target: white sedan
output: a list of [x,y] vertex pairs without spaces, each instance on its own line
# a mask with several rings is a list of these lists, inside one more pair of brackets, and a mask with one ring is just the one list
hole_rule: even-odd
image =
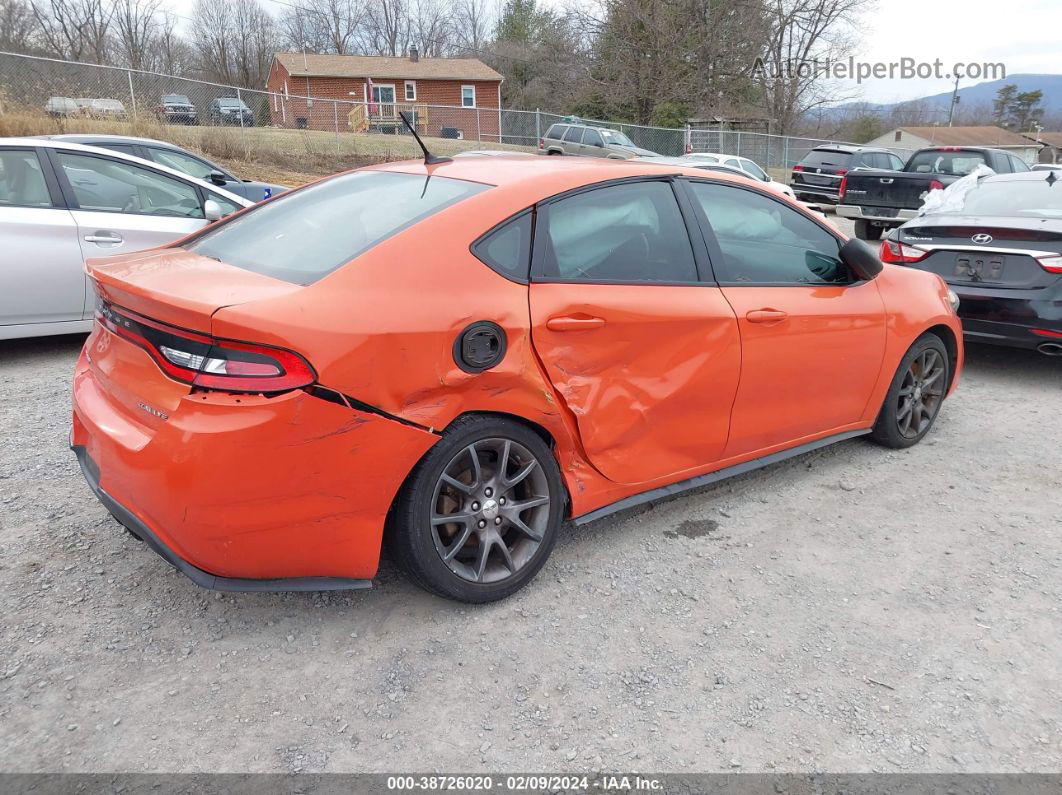
[[0,138],[0,284],[0,339],[81,332],[91,328],[95,299],[84,272],[84,259],[142,250],[166,244],[201,228],[254,202],[162,165],[117,152],[70,143],[32,138]]

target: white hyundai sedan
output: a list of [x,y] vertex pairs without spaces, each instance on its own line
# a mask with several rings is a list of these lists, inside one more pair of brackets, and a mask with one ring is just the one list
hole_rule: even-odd
[[83,269],[84,259],[152,248],[177,239],[254,202],[167,167],[117,152],[65,142],[30,138],[0,138],[0,292],[0,339],[89,331],[94,311],[94,298]]

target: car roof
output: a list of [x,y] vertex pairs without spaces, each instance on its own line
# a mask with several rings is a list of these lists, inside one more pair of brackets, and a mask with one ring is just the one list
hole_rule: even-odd
[[438,165],[426,166],[422,160],[391,162],[364,167],[361,171],[384,171],[461,179],[494,186],[507,193],[518,194],[527,205],[569,190],[600,183],[628,178],[664,176],[670,174],[716,179],[746,185],[752,180],[738,172],[705,171],[689,164],[666,164],[667,170],[662,169],[661,164],[638,159],[620,160],[601,158],[567,157],[559,158],[516,156],[458,158]]
[[144,144],[163,147],[169,149],[180,150],[180,147],[168,142],[148,138],[107,134],[72,133],[42,136],[37,138],[48,140],[63,141],[83,144],[87,141],[104,141],[108,143],[134,144]]
[[252,201],[182,172],[159,163],[142,159],[122,152],[90,146],[67,140],[43,137],[8,137],[0,139],[0,147],[5,146],[30,147],[61,149],[87,154],[104,155],[113,159],[125,161],[142,166],[148,166],[152,169],[195,184],[204,189],[222,196],[243,207],[253,205]]

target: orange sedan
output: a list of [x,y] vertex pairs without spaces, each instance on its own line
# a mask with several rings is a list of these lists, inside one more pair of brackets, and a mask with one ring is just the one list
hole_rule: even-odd
[[895,448],[915,444],[927,433],[962,367],[962,335],[952,296],[936,274],[881,264],[862,241],[846,241],[834,227],[750,180],[697,170],[579,158],[473,157],[438,163],[397,162],[330,177],[237,214],[167,247],[87,263],[100,303],[95,323],[76,368],[71,444],[95,493],[122,524],[196,583],[221,590],[301,590],[368,587],[377,570],[382,542],[417,583],[440,595],[474,603],[503,598],[527,583],[545,563],[565,517],[582,522],[861,434]]

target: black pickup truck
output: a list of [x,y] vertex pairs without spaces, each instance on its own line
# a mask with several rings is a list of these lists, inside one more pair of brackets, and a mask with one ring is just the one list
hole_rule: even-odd
[[921,149],[913,153],[901,171],[861,170],[848,172],[841,185],[837,216],[854,219],[856,236],[864,240],[878,240],[884,230],[896,227],[916,217],[925,196],[930,190],[944,188],[972,171],[979,165],[986,165],[997,173],[1011,173],[1029,171],[1029,166],[1014,154],[994,148],[947,146]]

